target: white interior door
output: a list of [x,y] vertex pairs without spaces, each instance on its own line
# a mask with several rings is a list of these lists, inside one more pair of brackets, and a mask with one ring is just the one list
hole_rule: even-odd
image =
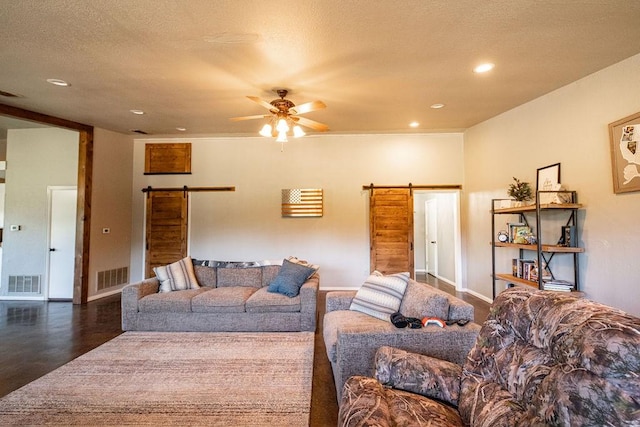
[[427,265],[426,267],[427,273],[437,277],[438,275],[438,261],[437,232],[438,227],[437,206],[437,199],[433,199],[425,201],[425,219],[426,241],[425,239],[426,247],[426,259]]
[[50,199],[49,249],[48,270],[48,299],[73,299],[75,245],[77,188],[68,188],[50,188]]

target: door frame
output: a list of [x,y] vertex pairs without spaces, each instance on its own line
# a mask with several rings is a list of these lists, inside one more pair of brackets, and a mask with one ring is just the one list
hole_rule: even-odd
[[[77,217],[78,186],[47,186],[47,229],[46,238],[47,244],[45,249],[46,253],[45,257],[46,261],[44,282],[46,287],[42,293],[45,301],[50,299],[49,291],[50,293],[50,258],[52,218],[53,198],[53,192],[56,191],[76,190],[76,215]],[[75,255],[74,257],[74,278],[75,276]],[[74,292],[74,285],[72,282],[72,295]],[[75,239],[77,242],[77,235]]]
[[[461,202],[461,187],[457,188],[430,188],[416,189],[415,193],[422,194],[426,194],[430,193],[437,194],[454,194],[454,199],[453,201],[454,205],[453,232],[454,248],[453,248],[455,260],[454,261],[454,268],[455,280],[453,281],[449,279],[437,276],[438,279],[450,284],[454,286],[457,291],[463,291],[462,262],[463,264],[462,255],[461,214],[460,216]],[[421,236],[415,236],[416,244],[423,243],[417,241],[419,238],[424,240],[425,247],[427,244],[425,236]]]

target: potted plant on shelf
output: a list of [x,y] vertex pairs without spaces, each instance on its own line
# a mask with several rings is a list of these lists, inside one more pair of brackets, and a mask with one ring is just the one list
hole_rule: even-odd
[[514,206],[523,206],[527,202],[532,199],[532,190],[529,183],[521,181],[515,177],[513,177],[514,183],[510,184],[507,192],[509,197],[513,198],[515,201]]

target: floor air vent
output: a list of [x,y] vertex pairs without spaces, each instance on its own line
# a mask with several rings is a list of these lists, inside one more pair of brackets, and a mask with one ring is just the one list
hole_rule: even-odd
[[128,283],[128,266],[119,268],[108,270],[98,272],[97,285],[97,289],[100,290]]
[[41,294],[41,276],[37,275],[27,275],[13,276],[9,275],[8,292],[11,294],[15,294],[17,293],[22,294],[26,293],[33,294]]

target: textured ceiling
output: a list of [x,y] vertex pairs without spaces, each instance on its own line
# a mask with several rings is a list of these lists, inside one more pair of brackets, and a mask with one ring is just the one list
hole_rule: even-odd
[[[250,95],[269,100],[276,98],[273,88],[289,88],[289,99],[298,104],[319,99],[326,103],[328,109],[309,113],[305,117],[328,124],[332,133],[462,130],[640,52],[640,1],[636,0],[529,0],[401,0],[301,0],[297,1],[201,0],[0,0],[0,91],[16,94],[17,98],[0,96],[0,103],[124,133],[136,128],[155,135],[180,133],[175,128],[184,126],[189,134],[255,134],[263,121],[230,122],[228,117],[261,114],[267,111],[244,97]],[[484,61],[496,63],[496,68],[486,75],[473,74],[472,67]],[[64,89],[45,82],[49,78],[64,79],[72,85]],[[420,128],[410,130],[407,123],[414,120],[420,122]],[[447,105],[438,111],[428,107],[436,102]],[[141,109],[147,114],[135,117],[129,110]]]

